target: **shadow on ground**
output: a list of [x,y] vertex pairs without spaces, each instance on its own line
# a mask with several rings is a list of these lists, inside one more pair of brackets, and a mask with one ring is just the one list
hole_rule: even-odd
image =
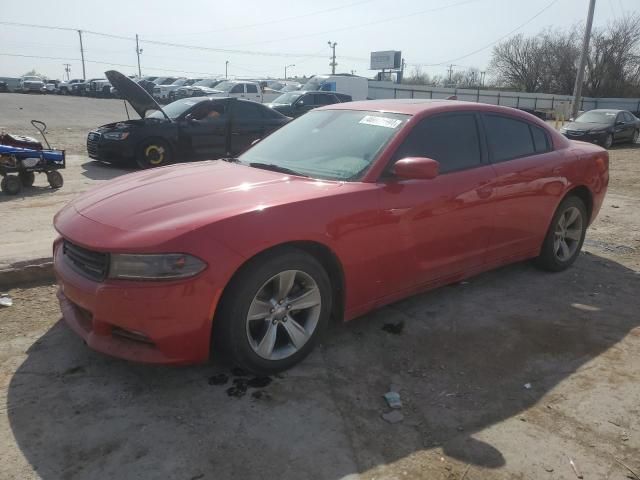
[[[79,478],[158,478],[203,479],[223,478],[338,479],[353,473],[369,472],[424,450],[441,447],[447,456],[491,471],[505,465],[505,456],[498,448],[473,437],[478,432],[513,417],[533,405],[582,366],[615,345],[640,323],[639,276],[616,262],[585,253],[571,270],[558,274],[541,273],[525,262],[471,279],[469,283],[447,287],[402,301],[349,323],[332,327],[323,346],[299,367],[285,373],[263,390],[268,394],[256,400],[250,392],[242,398],[228,397],[224,387],[208,385],[207,379],[219,370],[214,366],[170,368],[129,364],[91,352],[62,323],[57,324],[29,348],[28,356],[12,378],[8,393],[8,416],[18,446],[42,479]],[[392,382],[401,387],[404,421],[393,426],[379,417],[386,409],[382,396]],[[394,335],[380,329],[385,322],[405,322],[402,334]],[[421,478],[433,478],[442,465],[419,464]]]
[[135,170],[97,161],[87,161],[81,165],[82,171],[82,175],[93,180],[109,180],[125,174],[133,172]]

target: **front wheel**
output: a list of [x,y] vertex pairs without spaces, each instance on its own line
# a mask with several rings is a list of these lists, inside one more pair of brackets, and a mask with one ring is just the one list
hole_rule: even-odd
[[49,184],[51,188],[56,189],[58,189],[62,187],[64,182],[63,179],[62,175],[56,170],[51,171],[47,172],[47,179]]
[[606,149],[608,149],[612,147],[613,143],[613,136],[612,134],[608,134],[604,141],[603,146]]
[[543,269],[556,272],[564,270],[573,264],[580,252],[585,237],[588,221],[586,208],[583,201],[576,196],[569,196],[563,200],[556,211],[546,236],[539,256],[536,260],[537,265]]
[[154,140],[150,140],[143,143],[140,147],[136,158],[136,162],[141,169],[146,169],[166,165],[170,163],[171,157],[171,151],[169,145],[162,140],[158,139]]
[[635,130],[632,137],[631,142],[632,144],[636,144],[638,140],[638,138],[640,134],[640,130]]
[[22,185],[20,180],[18,176],[14,175],[8,175],[4,177],[0,183],[0,188],[5,194],[10,195],[17,195],[22,189]]
[[232,363],[256,374],[270,374],[287,369],[300,362],[310,353],[328,322],[331,310],[332,294],[329,277],[320,263],[313,257],[296,249],[285,249],[259,257],[241,271],[232,281],[226,291],[219,310],[216,315],[213,337],[215,348],[221,348]]
[[28,172],[23,171],[19,172],[19,178],[23,187],[29,187],[33,186],[35,180],[35,176],[34,172]]

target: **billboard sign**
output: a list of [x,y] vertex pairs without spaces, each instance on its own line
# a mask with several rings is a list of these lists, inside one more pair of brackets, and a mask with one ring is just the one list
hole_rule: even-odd
[[401,51],[379,51],[377,52],[371,52],[370,63],[370,70],[397,69],[401,69]]

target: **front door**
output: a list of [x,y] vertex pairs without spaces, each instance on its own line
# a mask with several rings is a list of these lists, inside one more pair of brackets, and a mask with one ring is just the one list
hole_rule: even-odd
[[492,230],[492,209],[493,193],[490,184],[495,176],[492,166],[486,163],[479,134],[477,114],[472,113],[452,113],[429,117],[416,125],[394,155],[392,162],[408,157],[427,157],[439,161],[441,174],[431,180],[400,180],[387,173],[381,181],[381,208],[386,222],[393,225],[394,236],[387,241],[389,251],[388,260],[380,265],[385,271],[384,277],[394,279],[384,288],[388,294],[416,287],[447,283],[474,273],[482,264]]
[[188,138],[193,155],[196,159],[214,159],[222,157],[228,154],[230,114],[228,110],[228,102],[224,101],[205,101],[198,104],[191,113],[188,119],[183,120],[182,132],[184,136]]
[[265,133],[265,121],[262,110],[262,106],[255,103],[242,100],[239,100],[230,102],[232,109],[231,138],[231,152],[235,157],[248,149],[253,141],[263,137]]

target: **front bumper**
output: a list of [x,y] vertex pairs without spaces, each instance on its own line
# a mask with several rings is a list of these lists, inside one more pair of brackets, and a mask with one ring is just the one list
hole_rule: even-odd
[[65,322],[83,339],[89,347],[99,352],[131,361],[159,364],[188,364],[205,362],[209,357],[212,320],[214,308],[212,304],[213,292],[210,283],[203,274],[190,279],[177,282],[140,282],[107,280],[100,282],[85,277],[71,267],[62,252],[62,238],[54,241],[54,269],[59,286],[58,297]]
[[106,139],[98,132],[89,132],[87,139],[87,153],[90,158],[106,162],[115,163],[125,163],[135,159],[135,148],[127,139],[123,140],[110,140]]
[[603,132],[592,133],[590,132],[584,132],[570,131],[561,132],[565,137],[572,140],[576,140],[603,145],[605,142],[606,138],[610,133],[605,131]]

